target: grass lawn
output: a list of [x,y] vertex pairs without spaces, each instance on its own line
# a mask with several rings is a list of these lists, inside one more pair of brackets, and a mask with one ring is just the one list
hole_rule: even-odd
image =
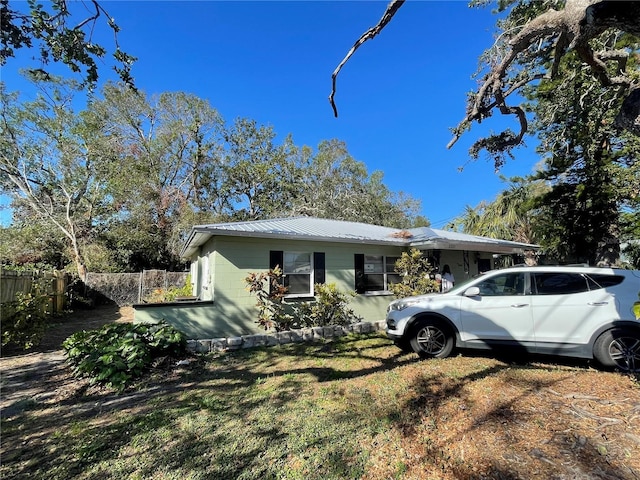
[[443,360],[420,361],[414,354],[403,354],[381,335],[343,337],[332,342],[254,349],[203,357],[180,369],[158,370],[134,388],[118,395],[71,378],[66,370],[57,373],[49,394],[27,401],[2,420],[1,479],[323,479],[489,479],[640,478],[640,384],[637,378],[591,368],[584,362],[530,358],[519,362],[466,353]]

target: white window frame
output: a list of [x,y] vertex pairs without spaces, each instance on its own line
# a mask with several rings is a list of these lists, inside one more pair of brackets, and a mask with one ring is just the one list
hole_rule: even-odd
[[[391,268],[396,265],[394,263],[402,257],[398,255],[366,254],[364,254],[364,272],[365,276],[372,275],[382,275],[383,279],[383,288],[379,290],[366,290],[365,295],[387,295],[391,293],[389,289],[389,275],[399,275],[393,271],[387,271],[389,266],[388,263],[388,259],[391,258],[395,259]],[[367,272],[367,257],[382,257],[382,272]]]
[[[309,282],[309,292],[287,293],[284,298],[296,298],[314,296],[314,256],[313,252],[299,251],[291,251],[283,250],[283,262],[282,271],[283,279],[289,275],[303,275],[308,276]],[[284,269],[287,263],[287,255],[309,255],[309,272],[301,274],[302,273],[288,272]]]

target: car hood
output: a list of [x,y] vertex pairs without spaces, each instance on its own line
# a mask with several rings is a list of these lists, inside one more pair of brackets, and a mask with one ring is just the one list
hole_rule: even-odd
[[390,305],[396,305],[394,304],[404,303],[412,305],[441,303],[442,302],[446,303],[450,300],[456,298],[458,295],[448,293],[433,293],[415,296],[410,296],[397,299],[391,302]]

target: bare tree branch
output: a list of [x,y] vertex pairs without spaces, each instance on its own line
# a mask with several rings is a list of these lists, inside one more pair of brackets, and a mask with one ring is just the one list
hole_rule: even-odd
[[338,118],[338,113],[334,98],[336,91],[336,83],[338,74],[358,48],[367,41],[373,39],[376,35],[380,33],[391,20],[400,7],[401,7],[405,0],[393,0],[388,4],[387,8],[379,22],[373,27],[368,30],[358,39],[350,50],[334,71],[332,75],[332,90],[329,99],[331,105],[334,112],[334,116]]
[[[508,43],[509,48],[500,62],[492,67],[477,92],[470,101],[466,116],[453,131],[455,135],[446,147],[450,149],[473,122],[480,122],[491,115],[492,111],[497,108],[502,114],[516,116],[520,126],[520,133],[505,132],[490,139],[481,139],[471,148],[476,154],[479,148],[486,148],[491,142],[492,153],[509,150],[521,142],[528,126],[522,108],[508,105],[507,97],[526,84],[544,77],[555,78],[560,61],[568,51],[574,50],[590,68],[595,78],[605,87],[622,88],[621,95],[626,95],[625,106],[620,113],[616,124],[637,135],[640,128],[640,107],[637,92],[638,84],[630,72],[626,72],[628,52],[618,50],[594,52],[589,42],[610,27],[636,35],[640,34],[640,1],[617,2],[610,0],[567,0],[565,8],[558,11],[551,9],[528,22]],[[550,41],[553,48],[553,62],[545,74],[535,74],[520,80],[511,85],[510,69],[524,55],[537,45]],[[607,68],[607,62],[617,62],[617,72],[612,77]]]

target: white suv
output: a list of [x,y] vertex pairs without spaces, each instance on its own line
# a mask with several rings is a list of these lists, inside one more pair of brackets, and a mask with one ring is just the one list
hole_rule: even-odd
[[388,307],[386,322],[386,333],[402,350],[412,350],[424,358],[442,358],[450,355],[454,347],[488,349],[501,346],[515,347],[527,352],[597,359],[605,367],[615,367],[628,372],[640,372],[640,271],[582,267],[513,267],[489,272],[455,287],[447,293],[423,295],[395,300]]

